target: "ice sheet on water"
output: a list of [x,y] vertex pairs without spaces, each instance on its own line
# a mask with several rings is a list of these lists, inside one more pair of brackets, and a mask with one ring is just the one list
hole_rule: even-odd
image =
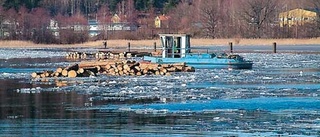
[[67,52],[61,50],[46,48],[48,49],[32,49],[14,48],[15,49],[7,48],[0,48],[0,59],[4,59],[19,58],[45,58],[50,57],[65,56]]
[[[93,78],[78,78],[73,80],[82,82],[72,82],[65,87],[58,88],[59,90],[74,91],[85,94],[95,94],[96,98],[103,99],[116,96],[121,99],[145,98],[145,97],[166,99],[167,102],[175,101],[219,99],[224,98],[228,99],[233,98],[253,98],[262,96],[267,97],[306,96],[319,96],[316,91],[320,89],[320,63],[320,54],[274,54],[252,53],[246,53],[241,55],[254,62],[254,66],[252,70],[238,70],[216,69],[209,70],[203,69],[197,69],[195,73],[173,73],[172,76],[148,76],[134,77],[130,76],[116,77],[100,75]],[[64,51],[58,50],[30,49],[0,49],[0,57],[4,55],[4,52],[14,53],[14,51],[25,52],[30,52],[27,56],[49,57],[51,54],[64,56]],[[49,66],[53,69],[59,66],[66,66],[69,62],[47,62],[37,63],[31,62],[19,67],[39,68]],[[4,72],[0,78],[11,78],[20,77],[19,74],[8,74],[8,72]],[[29,74],[23,73],[21,78]],[[8,57],[14,57],[12,54]],[[16,65],[12,63],[10,65]]]
[[285,53],[271,54],[251,53],[246,53],[242,54],[239,54],[245,57],[245,59],[250,60],[254,62],[254,67],[257,69],[276,68],[319,68],[320,66],[319,54],[297,54]]
[[4,72],[0,72],[0,79],[23,79],[31,77],[30,75],[32,74],[28,73],[14,73]]

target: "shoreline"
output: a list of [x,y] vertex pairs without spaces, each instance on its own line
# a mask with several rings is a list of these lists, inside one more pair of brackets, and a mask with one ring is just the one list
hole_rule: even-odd
[[[278,46],[285,45],[319,45],[320,47],[320,38],[306,39],[192,39],[192,37],[190,43],[191,41],[192,46],[213,46],[211,45],[220,46],[225,46],[232,42],[234,46],[235,45],[242,46],[269,46],[276,42]],[[1,41],[0,42],[0,48],[102,48],[104,40],[85,42],[87,43],[75,44],[36,44],[32,42],[28,41],[26,41],[3,40]],[[153,40],[107,40],[107,47],[127,47],[128,43],[130,42],[131,47],[140,46],[149,47],[153,47],[155,41],[158,47],[159,45],[160,47],[160,43],[159,39],[155,39]]]

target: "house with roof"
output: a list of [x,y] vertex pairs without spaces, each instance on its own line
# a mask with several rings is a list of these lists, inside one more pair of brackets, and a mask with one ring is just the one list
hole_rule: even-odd
[[110,23],[107,27],[106,26],[107,30],[116,31],[132,31],[137,30],[137,26],[126,21],[126,17],[125,15],[121,16],[120,16],[116,14],[114,14],[114,15],[111,19],[111,25]]
[[155,28],[168,28],[169,26],[169,21],[170,17],[165,15],[160,15],[156,17],[154,22],[155,24]]
[[115,13],[113,17],[112,15],[111,22],[114,23],[120,23],[121,22],[121,18],[116,14]]
[[317,14],[316,10],[311,10],[296,8],[298,9],[295,9],[279,13],[279,23],[280,27],[288,26],[289,27],[303,25],[307,23],[313,23],[315,22],[317,18]]

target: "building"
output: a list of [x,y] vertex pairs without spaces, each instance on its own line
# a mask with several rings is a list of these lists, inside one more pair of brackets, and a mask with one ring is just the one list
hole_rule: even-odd
[[48,27],[47,28],[52,31],[52,33],[55,37],[59,37],[60,33],[59,32],[60,27],[59,29],[58,22],[56,20],[52,19],[50,19],[50,23]]
[[299,9],[294,9],[289,11],[281,12],[279,15],[279,23],[280,27],[288,26],[289,27],[300,25],[304,25],[306,23],[311,23],[315,22],[317,17],[317,13],[316,10],[311,10],[301,9],[297,8]]
[[98,25],[98,21],[96,20],[88,20],[89,30],[88,29],[89,33],[89,36],[92,37],[97,36],[99,33],[100,29]]
[[165,15],[159,15],[161,16],[157,16],[155,19],[155,28],[168,28],[169,26],[169,21],[170,17]]
[[116,14],[111,18],[112,23],[120,23],[121,22],[121,18]]
[[17,24],[9,20],[4,20],[4,21],[0,23],[0,38],[7,37],[11,36],[10,35],[10,29],[16,26],[14,25]]

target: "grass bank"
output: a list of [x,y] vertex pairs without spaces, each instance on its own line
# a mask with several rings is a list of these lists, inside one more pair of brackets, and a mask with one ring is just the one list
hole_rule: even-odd
[[[261,45],[271,45],[275,42],[279,45],[305,45],[303,44],[310,45],[320,45],[320,38],[314,38],[312,39],[191,39],[191,44],[195,46],[199,45],[203,46],[216,45],[228,45],[229,42],[233,42],[234,45],[248,46]],[[98,41],[93,41],[80,44],[62,44],[64,45],[52,44],[49,45],[45,44],[35,44],[29,41],[6,41],[2,40],[1,42],[0,40],[0,48],[38,48],[42,47],[63,48],[85,47],[103,47],[103,42],[102,40]],[[137,46],[153,46],[154,42],[156,42],[158,46],[161,42],[157,39],[153,40],[108,40],[107,42],[107,46],[110,47],[127,47],[129,41],[132,47]]]

